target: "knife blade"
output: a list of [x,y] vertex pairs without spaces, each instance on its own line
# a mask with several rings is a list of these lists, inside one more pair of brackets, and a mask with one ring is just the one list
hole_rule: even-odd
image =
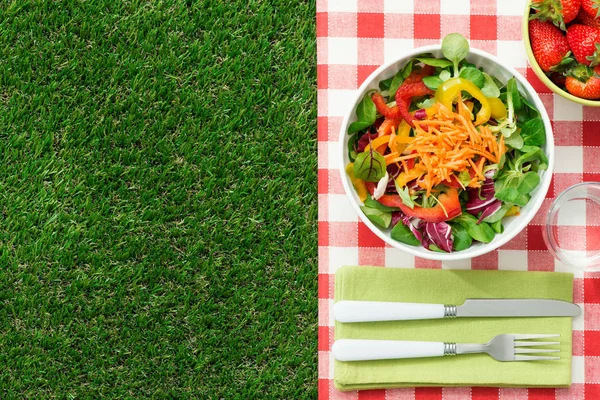
[[581,310],[578,305],[566,301],[549,299],[468,299],[461,305],[452,305],[417,303],[387,302],[343,300],[335,303],[333,309],[334,319],[340,322],[365,322],[405,320],[432,319],[462,317],[574,317],[581,314]]
[[581,314],[581,310],[578,305],[566,301],[545,299],[467,299],[462,305],[457,307],[456,314],[457,317],[555,317],[568,316],[573,317]]

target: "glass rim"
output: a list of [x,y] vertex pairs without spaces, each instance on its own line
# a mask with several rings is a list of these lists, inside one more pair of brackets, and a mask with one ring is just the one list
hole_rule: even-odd
[[[562,206],[568,203],[569,201],[578,199],[595,201],[600,205],[593,196],[585,194],[572,198],[568,196],[581,187],[598,187],[600,190],[600,182],[596,181],[590,181],[588,182],[582,182],[569,186],[554,198],[549,208],[543,221],[542,232],[542,236],[548,250],[552,254],[554,258],[569,266],[581,269],[595,269],[600,268],[600,252],[596,252],[584,257],[579,258],[576,260],[571,257],[567,257],[562,253],[566,250],[560,246],[558,239],[554,236],[553,227],[566,226],[558,223],[558,215]],[[587,254],[586,249],[582,252]],[[584,226],[586,228],[587,222]]]

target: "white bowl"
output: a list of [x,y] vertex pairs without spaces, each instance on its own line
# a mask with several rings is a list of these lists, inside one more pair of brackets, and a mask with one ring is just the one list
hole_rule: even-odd
[[390,234],[391,229],[381,229],[374,225],[360,210],[361,203],[345,171],[345,166],[350,162],[348,156],[348,141],[350,136],[347,132],[349,124],[356,120],[355,109],[367,91],[374,89],[379,90],[378,83],[383,80],[391,77],[411,59],[420,54],[430,53],[437,57],[442,57],[441,45],[432,45],[415,49],[396,60],[384,64],[371,74],[360,87],[342,123],[338,150],[341,162],[339,166],[345,191],[360,219],[379,237],[390,245],[418,257],[437,260],[462,260],[482,255],[494,250],[508,242],[526,227],[540,208],[550,185],[554,163],[554,144],[551,123],[543,103],[533,88],[521,74],[492,55],[478,49],[471,49],[466,59],[478,67],[483,67],[485,72],[498,78],[504,83],[514,76],[517,79],[519,90],[539,111],[546,131],[546,143],[542,148],[548,156],[548,169],[540,173],[541,182],[531,194],[531,198],[528,204],[520,209],[520,215],[503,218],[504,233],[496,234],[495,238],[488,244],[474,242],[470,248],[460,251],[449,253],[442,253],[430,251],[420,246],[412,246],[391,239]]

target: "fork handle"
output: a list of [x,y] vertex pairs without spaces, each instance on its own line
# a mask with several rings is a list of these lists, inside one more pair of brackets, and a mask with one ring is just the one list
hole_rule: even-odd
[[339,339],[332,345],[332,351],[334,358],[340,361],[358,361],[377,360],[407,358],[436,357],[446,355],[448,348],[453,345],[439,342],[404,341],[386,340]]
[[453,315],[447,313],[446,307],[442,304],[410,303],[394,302],[359,301],[348,300],[342,300],[335,303],[333,309],[333,315],[335,319],[340,322],[364,322],[383,321],[406,320],[435,319],[442,318]]

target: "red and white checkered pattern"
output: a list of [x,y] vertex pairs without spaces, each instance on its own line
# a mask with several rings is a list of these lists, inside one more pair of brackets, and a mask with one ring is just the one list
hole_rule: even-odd
[[[551,389],[474,388],[427,388],[339,392],[333,386],[333,364],[330,351],[333,340],[333,321],[330,315],[333,293],[334,272],[342,265],[368,265],[411,268],[493,269],[553,271],[571,271],[567,267],[556,261],[547,250],[541,236],[542,217],[556,194],[573,184],[584,181],[600,181],[600,108],[583,107],[555,95],[540,82],[528,66],[525,51],[521,41],[521,20],[526,0],[317,0],[318,173],[319,247],[319,341],[319,399],[416,399],[584,399],[600,399],[600,279],[600,275],[575,273],[574,298],[584,311],[582,316],[574,319],[572,384],[571,388]],[[469,39],[471,46],[495,54],[525,75],[540,95],[553,122],[556,148],[556,167],[552,184],[542,209],[527,228],[515,238],[497,251],[471,260],[445,263],[417,258],[386,245],[361,222],[345,196],[338,167],[337,142],[342,119],[356,90],[368,75],[383,63],[414,47],[437,43],[449,32],[459,32]],[[581,250],[600,250],[600,225],[577,229],[581,222],[574,221],[572,227],[565,227],[563,234],[574,232],[582,233]],[[600,221],[592,212],[588,212],[588,220]]]

